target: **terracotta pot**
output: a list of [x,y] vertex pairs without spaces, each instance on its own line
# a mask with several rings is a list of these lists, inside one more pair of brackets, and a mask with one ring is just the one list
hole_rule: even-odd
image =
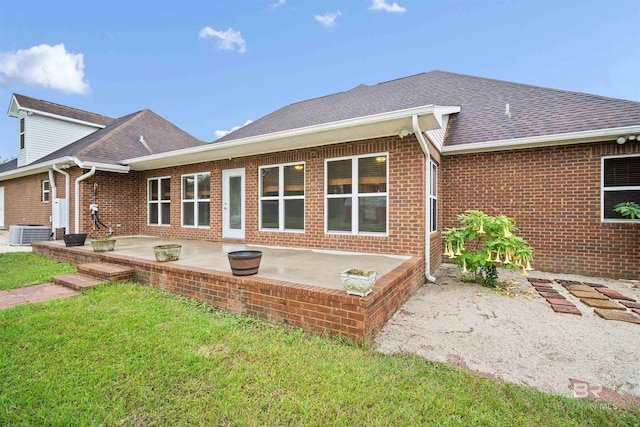
[[181,245],[175,244],[169,244],[167,245],[159,245],[153,247],[154,253],[157,261],[162,262],[170,261],[174,261],[178,260],[180,253],[181,249]]
[[87,235],[86,233],[74,233],[72,234],[65,234],[63,235],[63,239],[65,243],[65,246],[69,247],[70,246],[84,246]]
[[257,274],[261,260],[262,252],[253,250],[246,250],[242,251],[235,251],[227,253],[231,269],[233,275],[238,276],[247,276]]

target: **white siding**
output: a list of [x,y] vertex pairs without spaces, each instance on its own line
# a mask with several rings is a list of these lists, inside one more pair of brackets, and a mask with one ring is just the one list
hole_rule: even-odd
[[98,130],[98,128],[90,126],[67,122],[62,120],[51,118],[35,114],[31,115],[26,115],[25,124],[25,150],[19,150],[18,162],[18,166],[22,166],[27,165],[61,148]]

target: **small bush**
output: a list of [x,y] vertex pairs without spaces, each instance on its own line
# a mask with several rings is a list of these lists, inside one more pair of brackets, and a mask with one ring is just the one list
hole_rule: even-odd
[[522,269],[522,275],[526,277],[527,271],[532,269],[530,264],[533,256],[533,251],[524,239],[514,234],[517,230],[514,220],[503,215],[493,217],[476,210],[469,210],[458,216],[462,226],[448,229],[443,232],[446,245],[445,255],[449,256],[460,267],[463,279],[473,281],[489,287],[496,287],[498,283],[497,266],[507,269]]

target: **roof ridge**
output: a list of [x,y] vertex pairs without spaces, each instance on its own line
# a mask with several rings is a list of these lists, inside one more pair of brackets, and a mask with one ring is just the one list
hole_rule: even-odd
[[[77,154],[83,154],[92,149],[95,144],[100,142],[105,136],[112,135],[121,132],[130,126],[134,122],[138,120],[144,113],[151,110],[146,109],[144,110],[140,110],[130,114],[121,117],[116,119],[111,123],[104,128],[97,131],[107,134],[105,135],[101,135],[97,140],[90,143],[86,146],[77,151]],[[81,139],[75,142],[81,141]]]
[[39,99],[16,93],[13,93],[14,96],[25,98],[35,101],[45,103],[54,106],[62,107],[63,108],[93,115],[102,117],[113,120],[113,117],[107,116],[87,110],[83,110],[75,107],[70,107],[70,106],[57,103],[41,99]]

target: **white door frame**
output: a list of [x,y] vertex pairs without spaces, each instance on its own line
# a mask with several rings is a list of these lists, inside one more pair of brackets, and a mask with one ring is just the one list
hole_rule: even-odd
[[5,207],[4,198],[4,187],[0,185],[0,227],[4,227],[4,205]]
[[[222,178],[223,182],[222,189],[222,212],[223,216],[222,221],[222,237],[232,239],[245,239],[245,213],[246,209],[245,196],[245,168],[237,168],[235,169],[222,170]],[[241,177],[241,224],[240,228],[231,228],[230,219],[230,211],[229,207],[230,201],[230,195],[229,180],[233,177]]]

